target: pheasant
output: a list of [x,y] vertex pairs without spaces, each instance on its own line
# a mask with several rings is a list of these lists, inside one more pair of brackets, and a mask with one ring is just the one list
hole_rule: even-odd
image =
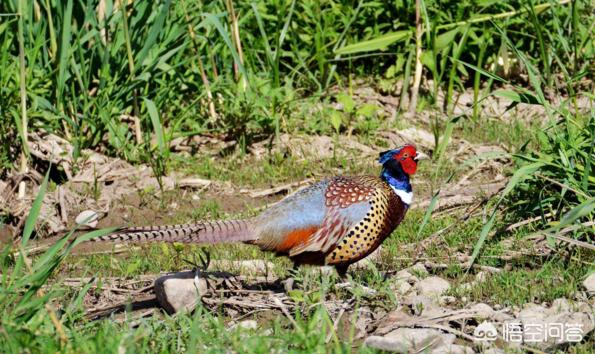
[[137,227],[126,228],[99,238],[95,241],[134,242],[172,242],[209,244],[239,242],[256,245],[264,250],[287,256],[297,265],[306,264],[335,266],[340,275],[345,276],[348,266],[374,252],[402,221],[412,201],[413,195],[409,177],[416,172],[418,160],[428,156],[417,152],[413,144],[380,153],[378,161],[382,166],[381,176],[339,176],[324,180],[286,197],[254,218],[239,220],[214,221],[180,225]]

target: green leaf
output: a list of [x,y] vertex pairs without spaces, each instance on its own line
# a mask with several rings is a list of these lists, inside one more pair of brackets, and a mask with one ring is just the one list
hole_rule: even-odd
[[335,53],[340,55],[349,54],[353,54],[363,52],[379,50],[384,49],[388,46],[404,39],[411,36],[412,32],[408,30],[392,32],[385,34],[379,37],[373,39],[360,42],[346,46],[336,50]]
[[341,112],[337,111],[332,111],[330,115],[330,118],[331,124],[337,133],[339,132],[342,124],[343,118],[343,116]]
[[153,101],[144,97],[144,101],[154,129],[155,135],[156,133],[157,142],[159,150],[162,154],[166,152],[165,135],[164,137],[163,127],[161,123],[157,109]]
[[25,222],[22,239],[22,246],[25,247],[33,232],[41,207],[47,188],[48,181],[49,177],[49,173],[50,169],[48,169],[43,181],[39,188],[39,190],[30,210],[27,218]]
[[159,15],[153,23],[149,31],[149,33],[145,41],[144,40],[144,45],[137,57],[136,62],[143,65],[149,51],[154,45],[156,41],[158,36],[163,30],[165,20],[169,11],[171,0],[166,0],[163,4],[160,9]]
[[435,49],[436,51],[440,51],[450,45],[454,40],[459,30],[460,29],[456,28],[455,29],[448,31],[437,36],[435,40]]
[[436,67],[436,64],[434,54],[432,51],[423,51],[420,59],[423,65],[427,67],[430,71],[434,72]]
[[69,0],[66,3],[66,8],[64,12],[61,31],[61,43],[59,53],[58,69],[57,90],[56,94],[59,99],[62,99],[62,94],[65,87],[67,79],[66,77],[68,73],[67,69],[70,56],[72,23],[73,1]]
[[379,109],[379,107],[373,104],[368,103],[363,105],[357,109],[357,114],[366,118],[371,118]]
[[339,103],[343,105],[343,110],[348,113],[349,113],[353,112],[355,107],[355,103],[352,97],[346,94],[342,93],[339,93],[336,98]]
[[514,102],[519,103],[542,105],[536,96],[528,92],[519,92],[511,90],[498,90],[494,92],[493,91],[492,95],[508,99]]

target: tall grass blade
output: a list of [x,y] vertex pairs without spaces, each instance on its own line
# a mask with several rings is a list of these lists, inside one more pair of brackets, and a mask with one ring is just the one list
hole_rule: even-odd
[[142,66],[148,53],[153,47],[159,35],[163,29],[165,20],[169,12],[169,8],[172,0],[166,0],[160,7],[159,14],[153,23],[149,31],[144,45],[139,53],[136,58],[136,62]]
[[384,49],[390,45],[403,40],[408,37],[411,37],[413,33],[407,30],[391,32],[373,39],[364,41],[349,45],[343,47],[336,50],[334,53],[342,55],[349,54],[354,54],[364,52],[377,50]]
[[61,42],[59,52],[57,86],[56,97],[61,111],[63,109],[63,94],[66,83],[66,78],[70,53],[71,43],[73,0],[67,0],[61,28]]
[[27,244],[34,230],[35,225],[40,212],[43,201],[47,188],[49,177],[49,168],[39,189],[39,191],[32,205],[24,225],[23,233],[21,243],[22,247],[26,247]]
[[531,176],[545,165],[541,162],[536,162],[520,168],[515,172],[502,192],[500,197],[493,210],[487,223],[483,227],[478,239],[475,244],[469,263],[469,270],[473,266],[494,224],[499,207],[506,196],[523,180]]
[[158,148],[162,157],[168,151],[166,147],[165,137],[164,133],[164,129],[158,114],[157,109],[153,101],[144,97],[144,101],[153,126],[157,141]]

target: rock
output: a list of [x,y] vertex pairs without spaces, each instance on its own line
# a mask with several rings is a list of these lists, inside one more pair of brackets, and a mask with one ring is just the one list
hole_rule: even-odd
[[478,303],[469,308],[473,311],[482,319],[487,319],[492,317],[494,313],[494,310],[488,305],[484,303]]
[[467,346],[459,345],[455,344],[452,344],[448,345],[444,345],[437,348],[432,351],[431,350],[431,354],[474,354],[475,352],[473,349]]
[[75,219],[75,223],[82,226],[87,226],[91,228],[95,228],[97,226],[99,217],[97,213],[95,211],[91,210],[83,210]]
[[419,276],[425,277],[426,276],[429,274],[424,264],[420,262],[419,262],[408,268],[408,271]]
[[329,277],[336,274],[336,270],[335,267],[331,266],[321,266],[323,267],[313,268],[315,269],[319,270],[318,271],[322,276]]
[[486,281],[488,278],[489,274],[483,271],[481,271],[477,273],[475,277],[475,284],[477,284]]
[[265,275],[270,273],[274,269],[274,265],[271,261],[257,260],[245,260],[237,261],[224,259],[222,260],[212,260],[209,265],[209,269],[218,269],[226,271],[239,271],[254,274],[261,274]]
[[492,347],[494,348],[489,348],[483,351],[482,350],[482,354],[505,354],[505,351],[499,348],[496,348]]
[[415,315],[422,315],[428,317],[435,315],[439,315],[445,312],[445,309],[440,306],[435,300],[435,298],[431,298],[427,296],[423,295],[413,295],[413,294],[406,297],[403,301],[404,304],[410,305]]
[[345,289],[351,291],[361,291],[361,293],[365,296],[373,296],[377,294],[376,290],[363,285],[355,287],[353,285],[351,282],[346,282],[342,283],[335,284],[336,289]]
[[[534,304],[526,304],[518,315],[518,320],[523,324],[523,341],[527,344],[533,345],[545,350],[551,350],[560,345],[573,341],[574,337],[568,334],[569,329],[582,338],[586,337],[595,327],[595,318],[592,311],[586,312],[572,312],[570,304],[565,300],[558,299],[555,306],[548,308]],[[556,336],[551,334],[556,332]]]
[[405,280],[398,279],[398,280],[394,282],[391,286],[391,289],[396,293],[401,295],[405,294],[411,290],[412,286]]
[[584,280],[582,284],[586,290],[588,295],[591,296],[595,296],[595,272],[593,273],[592,273]]
[[253,320],[245,320],[238,323],[237,326],[244,329],[254,330],[258,328],[258,324],[257,321]]
[[435,329],[417,328],[399,328],[383,336],[371,336],[365,339],[364,345],[369,347],[392,352],[403,353],[419,352],[426,351],[431,352],[438,348],[452,346],[455,339],[455,335],[443,333]]
[[571,311],[573,306],[571,304],[568,300],[569,299],[562,298],[558,298],[553,301],[551,306],[548,310],[548,312],[554,314],[562,312],[569,312]]
[[449,282],[439,277],[435,276],[431,276],[424,279],[417,283],[415,287],[419,294],[432,297],[436,297],[441,295],[451,288]]
[[438,302],[441,306],[444,306],[453,304],[456,302],[456,298],[452,296],[441,296]]
[[195,278],[195,272],[190,271],[186,271],[163,276],[155,280],[154,288],[157,299],[159,303],[168,313],[173,314],[182,311],[192,311],[196,306],[202,294],[206,293],[208,289],[208,285],[205,278]]
[[404,280],[408,282],[410,284],[412,284],[419,281],[418,277],[417,277],[409,272],[408,270],[404,269],[399,271],[398,271],[395,276],[396,281],[397,280]]

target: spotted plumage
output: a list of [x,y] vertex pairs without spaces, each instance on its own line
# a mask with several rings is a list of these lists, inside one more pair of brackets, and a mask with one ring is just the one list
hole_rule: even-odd
[[181,225],[140,227],[124,229],[98,239],[102,241],[137,242],[144,241],[154,241],[200,243],[243,242],[256,245],[265,250],[288,256],[297,264],[335,265],[342,273],[351,264],[369,255],[387,238],[403,219],[411,201],[412,190],[408,178],[416,171],[419,155],[413,146],[408,145],[381,153],[379,160],[383,167],[380,177],[370,176],[340,176],[321,181],[289,196],[254,218],[243,220],[209,222]]

